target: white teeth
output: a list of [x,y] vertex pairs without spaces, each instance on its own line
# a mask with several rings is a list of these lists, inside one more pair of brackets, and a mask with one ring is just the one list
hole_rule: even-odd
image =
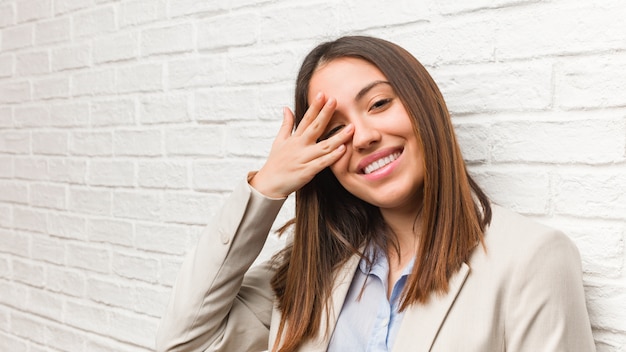
[[401,152],[396,152],[392,154],[373,162],[364,168],[363,171],[365,174],[369,174],[396,160],[401,154]]

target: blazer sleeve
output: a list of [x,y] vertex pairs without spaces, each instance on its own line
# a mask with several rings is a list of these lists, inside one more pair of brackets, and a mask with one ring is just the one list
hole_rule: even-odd
[[267,263],[250,268],[263,246],[273,223],[284,201],[266,198],[254,190],[245,182],[241,182],[232,193],[223,206],[204,230],[195,249],[184,260],[172,292],[168,306],[159,326],[156,339],[156,351],[255,351],[267,349],[270,319],[273,305],[273,294],[269,282],[273,274],[271,266]]
[[595,347],[585,302],[582,280],[581,260],[577,249],[570,239],[560,232],[552,230],[531,246],[530,255],[518,263],[512,274],[511,286],[506,304],[505,331],[506,351],[515,352],[554,351],[579,351],[584,352],[595,351]]

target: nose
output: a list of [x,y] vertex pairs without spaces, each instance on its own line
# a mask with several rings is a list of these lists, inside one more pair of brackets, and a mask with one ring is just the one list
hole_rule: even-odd
[[371,147],[376,145],[381,139],[381,135],[379,131],[375,127],[371,125],[366,121],[361,120],[357,122],[353,120],[353,123],[355,128],[352,140],[352,145],[354,150],[360,151],[364,151]]

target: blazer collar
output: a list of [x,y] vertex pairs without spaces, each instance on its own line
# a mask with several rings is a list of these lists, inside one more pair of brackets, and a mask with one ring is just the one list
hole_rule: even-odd
[[[358,264],[361,258],[359,254],[355,254],[343,265],[337,269],[333,283],[332,296],[328,313],[326,309],[322,310],[320,332],[316,338],[305,342],[302,345],[298,350],[300,352],[324,352],[327,350],[330,340],[348,291],[353,279]],[[270,337],[269,346],[271,351],[277,335],[277,330],[281,316],[275,304],[272,315],[272,323],[270,327]]]
[[449,311],[462,288],[470,271],[469,265],[463,263],[461,267],[450,279],[448,292],[444,294],[431,294],[428,303],[411,305],[405,312],[393,347],[393,352],[407,351],[424,352],[430,351],[439,331],[445,320]]

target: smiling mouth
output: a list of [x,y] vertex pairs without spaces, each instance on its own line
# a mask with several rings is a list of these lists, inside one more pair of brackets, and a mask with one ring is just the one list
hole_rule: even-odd
[[362,172],[367,175],[389,164],[399,158],[399,157],[402,153],[401,151],[397,151],[387,156],[382,158],[375,161],[363,168]]

